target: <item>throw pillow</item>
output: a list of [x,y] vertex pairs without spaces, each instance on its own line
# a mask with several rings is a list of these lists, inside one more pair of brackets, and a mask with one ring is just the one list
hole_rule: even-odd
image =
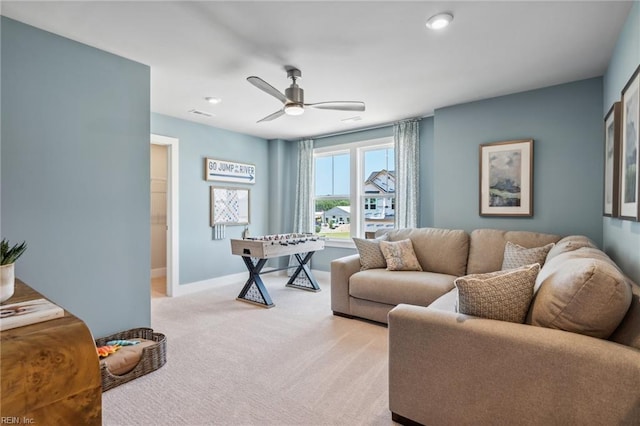
[[615,331],[627,312],[632,301],[632,293],[630,285],[624,275],[611,261],[600,258],[579,258],[580,252],[593,250],[587,247],[566,254],[569,258],[561,262],[561,256],[556,257],[549,265],[553,270],[548,271],[537,293],[531,308],[532,325],[563,330],[599,338],[606,339]]
[[537,275],[541,267],[537,263],[514,269],[483,274],[473,274],[458,278],[454,282],[458,290],[458,302],[457,306],[458,312],[483,318],[520,323],[524,323],[533,295],[533,289]]
[[544,264],[548,253],[554,246],[553,242],[542,247],[526,248],[514,243],[507,241],[504,252],[503,264],[501,269],[505,270],[517,268],[527,265],[538,263],[541,268]]
[[385,258],[387,266],[387,270],[394,271],[422,271],[421,266],[416,257],[411,240],[409,239],[394,242],[380,241],[380,248]]
[[572,235],[563,238],[557,242],[553,248],[548,252],[546,261],[550,260],[561,254],[568,252],[577,250],[583,247],[589,247],[597,249],[597,247],[594,242],[585,236],[579,235]]
[[362,270],[382,268],[386,268],[387,266],[386,260],[380,248],[380,241],[385,241],[389,238],[385,234],[377,239],[369,239],[353,238],[353,240],[360,256],[361,271]]

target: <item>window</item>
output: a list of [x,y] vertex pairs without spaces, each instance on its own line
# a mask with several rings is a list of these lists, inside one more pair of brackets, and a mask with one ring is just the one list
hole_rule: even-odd
[[393,141],[389,138],[324,148],[314,149],[315,169],[315,214],[316,232],[325,236],[330,240],[345,241],[355,237],[372,236],[377,229],[393,227],[395,215],[395,182]]
[[365,210],[376,210],[377,206],[377,199],[373,198],[365,198],[365,202],[364,207]]
[[350,152],[345,150],[338,152],[330,152],[325,155],[315,155],[315,196],[316,232],[331,238],[350,238],[350,232],[349,228],[350,210]]

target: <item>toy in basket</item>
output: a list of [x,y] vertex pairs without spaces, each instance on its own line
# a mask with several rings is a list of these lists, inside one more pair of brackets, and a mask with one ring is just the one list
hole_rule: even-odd
[[154,332],[152,328],[136,328],[95,340],[98,353],[101,357],[100,362],[103,392],[156,370],[166,363],[166,338],[163,334]]

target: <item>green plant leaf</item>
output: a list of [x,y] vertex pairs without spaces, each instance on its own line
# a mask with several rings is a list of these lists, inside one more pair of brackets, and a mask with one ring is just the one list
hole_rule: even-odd
[[0,265],[6,265],[14,263],[25,251],[27,247],[26,242],[23,241],[21,244],[16,244],[10,247],[9,243],[7,239],[3,239],[0,243]]

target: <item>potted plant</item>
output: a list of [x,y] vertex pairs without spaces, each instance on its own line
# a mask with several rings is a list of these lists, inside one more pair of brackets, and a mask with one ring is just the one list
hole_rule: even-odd
[[11,246],[9,245],[9,241],[3,238],[0,244],[0,303],[10,298],[13,294],[15,290],[15,261],[23,254],[27,247],[25,242]]

